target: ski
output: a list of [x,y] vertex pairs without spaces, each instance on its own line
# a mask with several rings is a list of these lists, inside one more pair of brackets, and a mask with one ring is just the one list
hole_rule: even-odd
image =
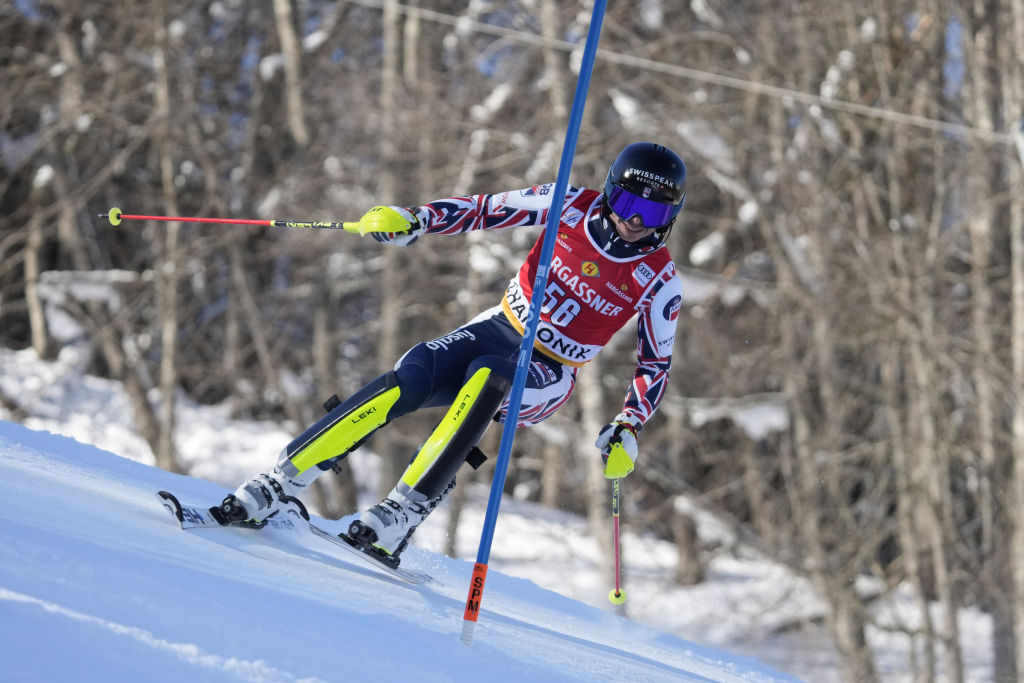
[[[216,508],[204,508],[180,503],[174,495],[166,491],[158,491],[157,496],[165,510],[178,521],[182,529],[213,528],[221,528],[228,525],[222,524],[216,519],[215,512]],[[307,521],[301,516],[306,510],[287,509],[284,516],[278,515],[267,520],[259,525],[242,526],[238,528],[263,528],[267,526],[279,529],[294,529],[301,528],[298,523]]]
[[376,552],[371,549],[365,549],[345,534],[333,534],[313,524],[301,503],[295,499],[295,505],[257,525],[250,526],[222,524],[217,518],[217,508],[205,508],[181,503],[171,492],[159,491],[156,495],[162,506],[179,524],[183,530],[203,529],[240,528],[270,528],[290,530],[307,528],[314,535],[350,552],[372,567],[410,584],[419,585],[432,581],[432,577],[425,573],[392,566],[376,556]]
[[360,545],[345,533],[333,534],[318,527],[310,522],[309,527],[313,534],[346,550],[378,569],[411,584],[420,585],[433,581],[432,577],[425,573],[390,565],[378,557],[375,551]]

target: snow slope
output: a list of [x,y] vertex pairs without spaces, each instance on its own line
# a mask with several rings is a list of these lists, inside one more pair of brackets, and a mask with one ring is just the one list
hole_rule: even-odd
[[[793,681],[759,663],[698,646],[491,569],[473,645],[467,647],[459,638],[471,564],[410,547],[404,562],[435,577],[429,586],[414,587],[395,581],[304,531],[180,530],[153,495],[161,487],[173,491],[184,501],[199,503],[219,500],[227,490],[211,482],[169,473],[63,437],[0,420],[0,618],[5,652],[0,681],[127,680],[166,681],[516,681]],[[320,521],[322,527],[335,528],[340,522]]]

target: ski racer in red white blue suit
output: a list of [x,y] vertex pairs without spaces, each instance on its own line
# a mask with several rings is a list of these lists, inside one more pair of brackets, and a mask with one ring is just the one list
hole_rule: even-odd
[[678,155],[664,146],[647,142],[628,145],[611,165],[603,191],[570,187],[561,206],[551,207],[553,183],[501,193],[447,198],[410,208],[375,206],[360,221],[360,232],[368,232],[381,242],[409,246],[423,236],[454,235],[470,231],[545,226],[551,210],[560,211],[558,231],[544,293],[533,292],[544,236],[542,231],[518,273],[512,277],[500,302],[458,329],[409,349],[390,370],[345,400],[326,406],[330,412],[284,448],[273,471],[245,482],[220,505],[224,516],[239,523],[259,523],[279,510],[281,496],[296,495],[331,465],[363,443],[373,432],[395,418],[424,407],[450,407],[390,494],[351,524],[348,535],[394,566],[415,529],[454,486],[455,473],[465,461],[476,467],[484,459],[477,446],[491,420],[503,421],[530,304],[536,294],[544,299],[519,414],[519,427],[536,424],[553,414],[571,395],[578,371],[632,318],[637,317],[637,366],[621,411],[597,436],[609,479],[628,475],[637,456],[636,437],[658,407],[667,387],[682,287],[665,242],[685,199],[686,167]]

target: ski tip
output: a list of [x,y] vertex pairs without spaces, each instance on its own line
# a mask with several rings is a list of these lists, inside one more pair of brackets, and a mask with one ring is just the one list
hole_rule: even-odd
[[165,509],[177,519],[180,523],[184,521],[181,505],[175,496],[169,492],[165,491],[158,491],[157,496]]
[[310,515],[302,502],[296,497],[288,495],[280,496],[280,500],[285,503],[294,505],[296,510],[306,522],[310,522]]

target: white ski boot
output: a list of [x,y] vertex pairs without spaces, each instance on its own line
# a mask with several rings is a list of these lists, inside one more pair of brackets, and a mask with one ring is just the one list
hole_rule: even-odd
[[[454,480],[437,496],[430,500],[415,490],[401,484],[393,489],[384,500],[362,513],[359,519],[350,524],[348,535],[362,547],[376,549],[385,561],[394,566],[398,565],[400,553],[404,550],[417,527],[440,503],[455,484]],[[400,492],[399,487],[406,490]]]
[[233,494],[229,494],[221,504],[219,510],[227,524],[261,527],[266,520],[280,512],[282,508],[289,504],[289,499],[297,497],[321,472],[316,466],[295,477],[291,477],[283,473],[279,467],[275,467],[270,474],[260,474],[239,486]]

